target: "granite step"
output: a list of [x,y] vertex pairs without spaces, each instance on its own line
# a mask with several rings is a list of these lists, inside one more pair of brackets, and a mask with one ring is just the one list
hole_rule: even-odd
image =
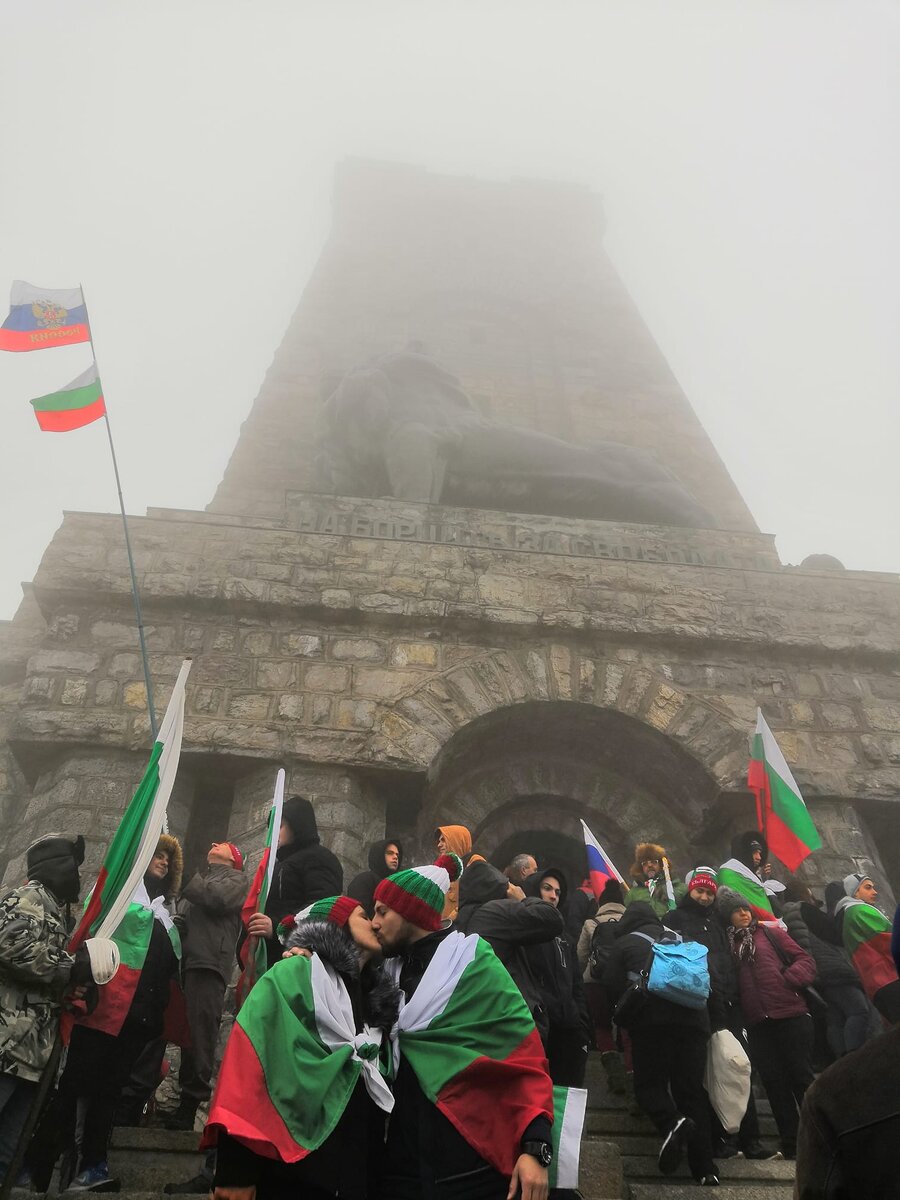
[[[729,1182],[746,1181],[758,1184],[792,1182],[795,1175],[795,1162],[786,1160],[753,1161],[737,1158],[717,1161],[717,1174],[720,1180]],[[643,1180],[659,1182],[691,1176],[686,1162],[679,1167],[678,1171],[669,1176],[664,1176],[659,1172],[656,1154],[635,1156],[626,1154],[622,1158],[624,1172],[629,1181]]]
[[[793,1186],[789,1184],[725,1184],[708,1194],[719,1200],[793,1200]],[[651,1183],[628,1184],[627,1200],[698,1200],[699,1194],[697,1186],[694,1182],[668,1184],[655,1181]]]

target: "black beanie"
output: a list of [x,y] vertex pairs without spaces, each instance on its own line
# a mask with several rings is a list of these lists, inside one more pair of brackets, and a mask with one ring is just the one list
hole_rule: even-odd
[[80,834],[73,838],[60,834],[51,834],[33,843],[26,852],[26,867],[28,879],[40,882],[62,903],[71,903],[77,901],[80,891],[80,877],[78,868],[84,862],[85,840]]

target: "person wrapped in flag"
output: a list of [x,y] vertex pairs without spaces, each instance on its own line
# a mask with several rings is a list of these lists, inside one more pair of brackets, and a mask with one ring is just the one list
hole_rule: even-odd
[[731,843],[731,857],[718,868],[719,885],[739,893],[748,901],[755,918],[764,922],[773,923],[778,922],[780,911],[777,898],[784,890],[785,884],[770,877],[768,862],[768,845],[765,836],[754,829],[736,834]]
[[383,1147],[385,1117],[394,1103],[383,1072],[391,1031],[399,1011],[399,991],[380,963],[379,946],[368,918],[357,901],[346,896],[333,896],[317,901],[283,924],[287,954],[259,978],[238,1014],[225,1051],[203,1139],[204,1147],[216,1146],[215,1195],[264,1199],[291,1195],[313,1200],[326,1197],[364,1200],[378,1171],[378,1157]]
[[[563,1161],[572,1164],[572,1174],[550,1180],[562,1187],[577,1186],[577,1158],[585,1092],[559,1089],[557,1120],[553,1122],[555,1098],[540,1037],[518,989],[486,941],[476,935],[463,935],[442,919],[446,895],[462,866],[457,856],[441,854],[433,865],[403,870],[382,880],[376,887],[373,929],[404,996],[395,1034],[394,1108],[389,1125],[383,1170],[372,1195],[383,1200],[502,1200],[520,1195],[525,1200],[545,1200],[549,1167]],[[554,1157],[552,1136],[564,1151]]]

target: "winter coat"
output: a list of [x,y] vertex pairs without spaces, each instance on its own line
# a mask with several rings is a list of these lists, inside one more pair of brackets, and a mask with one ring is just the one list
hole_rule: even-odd
[[[265,914],[271,919],[274,930],[285,916],[293,916],[314,901],[343,893],[343,872],[339,860],[329,849],[321,845],[315,816],[311,803],[303,797],[293,796],[283,805],[282,818],[294,832],[294,840],[278,848],[272,882],[265,908]],[[281,959],[282,947],[274,933],[267,943],[269,965]]]
[[[602,980],[608,996],[610,1008],[614,1008],[634,978],[651,965],[653,947],[642,937],[633,935],[640,933],[659,941],[666,933],[662,923],[648,903],[638,903],[627,907],[624,916],[616,923],[614,935],[615,940]],[[709,1021],[706,1008],[692,1009],[669,1001],[648,993],[645,1001],[629,1027],[630,1034],[644,1029],[671,1026],[694,1029],[704,1033],[709,1033]]]
[[[654,881],[646,881],[634,884],[625,895],[625,905],[629,906],[636,903],[649,904],[655,914],[664,921],[669,913],[674,910],[669,908],[669,902],[664,875],[660,874]],[[686,886],[681,882],[673,880],[673,890],[676,906],[687,894]]]
[[590,971],[589,959],[595,930],[599,927],[603,928],[602,940],[611,947],[613,942],[614,926],[625,913],[625,905],[614,902],[600,905],[594,915],[585,920],[577,943],[576,952],[584,983],[597,983]]
[[61,907],[51,892],[40,883],[33,881],[7,893],[0,901],[0,1072],[33,1081],[38,1080],[49,1058],[55,1041],[62,996],[67,987],[75,960],[65,950],[69,938]]
[[454,928],[463,933],[477,933],[488,942],[515,982],[533,1016],[543,1041],[549,1032],[548,1016],[543,1006],[543,997],[532,971],[526,948],[550,941],[564,932],[563,919],[557,908],[545,901],[528,895],[523,901],[507,898],[508,879],[491,864],[482,861],[471,864],[460,879],[460,906]]
[[838,986],[861,986],[860,980],[846,952],[841,948],[815,934],[808,925],[802,913],[803,903],[798,901],[787,901],[782,904],[782,916],[789,934],[798,945],[812,955],[817,969],[816,984],[823,987]]
[[374,891],[378,883],[391,873],[385,861],[385,850],[390,845],[396,846],[399,852],[400,860],[397,871],[403,868],[403,851],[400,842],[394,838],[389,838],[373,843],[368,849],[368,869],[356,875],[348,886],[346,894],[358,902],[370,918],[374,913]]
[[150,941],[132,1001],[122,1027],[122,1032],[139,1033],[148,1041],[161,1035],[164,1029],[165,1013],[171,997],[172,984],[177,978],[179,963],[168,932],[160,920],[154,919],[152,923]]
[[707,906],[699,905],[689,894],[682,899],[676,910],[665,917],[665,926],[680,933],[685,941],[695,941],[707,947],[707,960],[710,977],[710,991],[708,1009],[712,1031],[730,1028],[729,1013],[730,1007],[739,1003],[739,991],[735,961],[731,952],[726,930],[714,904]]
[[[798,989],[812,985],[816,976],[816,967],[812,956],[805,951],[779,926],[770,924],[764,928],[758,924],[753,929],[755,956],[753,963],[743,960],[737,966],[741,1005],[748,1028],[768,1019],[775,1020],[808,1014],[807,1005]],[[774,944],[779,946],[789,965],[785,967]]]
[[[219,1187],[244,1187],[254,1185],[264,1194],[329,1195],[348,1200],[363,1200],[370,1195],[370,1184],[380,1170],[385,1130],[385,1115],[369,1097],[363,1081],[359,1078],[335,1127],[321,1145],[299,1162],[287,1163],[258,1155],[226,1131],[219,1130],[215,1183]],[[364,1024],[381,1029],[385,1038],[397,1020],[401,995],[380,964],[369,963],[360,970],[358,952],[348,932],[330,921],[303,921],[292,930],[286,946],[308,948],[337,971],[350,997],[357,1034],[362,1032]],[[319,1108],[323,1097],[308,1095],[308,1103]]]
[[864,1196],[886,1200],[898,1196],[896,1147],[900,1139],[900,1101],[896,1085],[900,1072],[900,1028],[894,1028],[828,1067],[809,1088],[804,1096],[797,1147],[796,1192],[797,1200],[857,1200]]
[[[589,1042],[592,1032],[575,946],[564,930],[552,940],[526,947],[524,954],[541,999],[541,1006],[546,1012],[550,1030],[584,1030]],[[563,908],[567,895],[567,883],[564,873],[558,868],[550,867],[532,874],[524,881],[523,888],[527,897],[540,898],[540,882],[551,875],[558,879],[560,886],[559,909]]]
[[[458,825],[446,825],[437,828],[436,835],[443,834],[449,852],[456,854],[462,861],[464,868],[468,867],[470,863],[485,861],[481,855],[473,853],[471,832],[464,826]],[[451,884],[446,895],[443,913],[444,920],[455,920],[458,909],[459,880],[454,880]]]
[[578,943],[586,920],[594,915],[597,909],[597,900],[591,891],[585,892],[583,885],[572,891],[562,912],[567,933],[574,944]]
[[204,873],[196,873],[183,889],[177,910],[185,919],[185,931],[182,937],[183,965],[185,969],[207,969],[216,972],[227,985],[233,971],[235,949],[241,926],[241,909],[249,888],[249,882],[244,872],[226,864],[210,864]]

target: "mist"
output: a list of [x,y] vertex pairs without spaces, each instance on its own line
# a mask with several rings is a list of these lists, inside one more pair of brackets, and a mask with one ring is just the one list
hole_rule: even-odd
[[[774,533],[785,563],[824,551],[854,569],[900,572],[898,443],[900,439],[900,204],[900,8],[880,3],[682,1],[675,3],[501,0],[212,3],[47,0],[6,10],[1,54],[0,304],[14,277],[45,287],[84,287],[129,512],[153,506],[201,509],[209,502],[328,232],[333,167],[348,155],[415,163],[437,172],[500,179],[522,176],[584,183],[603,197],[607,251],[763,531]],[[0,616],[11,616],[65,510],[115,511],[115,486],[102,422],[65,435],[41,434],[27,400],[67,384],[91,362],[84,345],[0,357],[2,405]]]

